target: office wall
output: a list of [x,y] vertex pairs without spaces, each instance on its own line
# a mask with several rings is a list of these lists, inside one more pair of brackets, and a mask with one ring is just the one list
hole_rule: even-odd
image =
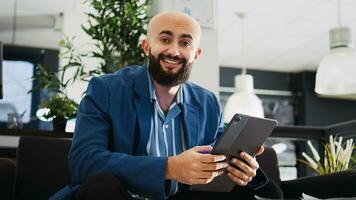
[[[246,74],[250,74],[253,76],[254,80],[254,85],[256,89],[278,90],[285,91],[289,91],[291,90],[290,85],[290,78],[289,74],[290,73],[269,71],[257,70],[248,69]],[[220,80],[219,85],[223,87],[234,87],[234,77],[242,72],[240,68],[236,68],[221,66],[219,71],[220,75]]]
[[[76,11],[70,12],[65,12],[63,20],[63,31],[64,35],[70,38],[74,37],[73,44],[78,51],[82,53],[87,52],[94,50],[94,46],[91,43],[91,38],[82,30],[81,25],[87,25],[87,17],[84,12],[88,11],[90,9],[87,5],[79,4]],[[68,96],[73,99],[79,102],[83,94],[86,89],[88,82],[76,82],[68,87]],[[92,58],[83,59],[83,63],[87,69],[93,69],[99,67],[99,60]],[[65,65],[67,61],[64,59],[60,59],[60,66]],[[68,72],[67,77],[74,75],[74,70]],[[63,49],[60,50],[63,51]]]
[[202,54],[198,61],[194,64],[191,77],[191,81],[200,85],[205,88],[209,89],[211,91],[216,95],[219,96],[219,67],[218,58],[217,29],[211,29],[203,28],[202,31],[201,46],[202,50]]

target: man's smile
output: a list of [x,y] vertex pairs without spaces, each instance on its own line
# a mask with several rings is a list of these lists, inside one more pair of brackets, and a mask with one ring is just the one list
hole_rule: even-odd
[[180,60],[168,58],[167,57],[163,57],[162,60],[163,61],[170,64],[181,64],[182,61]]
[[166,69],[170,70],[169,69],[179,68],[185,61],[184,59],[174,58],[173,58],[166,56],[162,56],[161,61],[161,65],[163,65]]

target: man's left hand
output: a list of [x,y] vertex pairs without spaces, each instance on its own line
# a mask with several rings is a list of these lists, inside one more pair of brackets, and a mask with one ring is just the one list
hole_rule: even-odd
[[[257,169],[259,168],[259,164],[257,162],[255,158],[244,152],[240,152],[240,156],[243,160],[243,161],[236,158],[234,158],[230,161],[233,163],[233,166],[230,165],[227,169],[228,173],[227,174],[237,185],[244,186],[248,184],[256,174]],[[263,146],[260,146],[260,147],[256,153],[256,155],[258,155],[262,154],[264,150]]]

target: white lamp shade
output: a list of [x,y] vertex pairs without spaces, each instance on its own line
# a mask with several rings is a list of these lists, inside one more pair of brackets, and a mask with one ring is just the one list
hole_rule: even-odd
[[261,100],[254,94],[253,93],[241,92],[237,92],[230,96],[225,106],[223,117],[224,123],[229,123],[233,116],[237,113],[263,118],[264,114]]
[[262,102],[253,92],[253,77],[248,74],[242,74],[235,76],[235,88],[236,92],[232,95],[228,99],[224,109],[223,118],[224,123],[229,123],[232,118],[236,113],[247,115],[264,118],[264,113],[263,109]]
[[317,70],[315,85],[315,92],[322,95],[345,95],[356,94],[356,53],[353,48],[345,47],[332,49],[328,54],[324,56]]

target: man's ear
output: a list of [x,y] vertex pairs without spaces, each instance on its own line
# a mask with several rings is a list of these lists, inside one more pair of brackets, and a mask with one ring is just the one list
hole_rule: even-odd
[[141,47],[146,55],[148,56],[149,54],[149,43],[147,38],[145,39],[141,42]]
[[201,48],[197,48],[194,58],[195,60],[201,55],[202,51],[202,49]]

